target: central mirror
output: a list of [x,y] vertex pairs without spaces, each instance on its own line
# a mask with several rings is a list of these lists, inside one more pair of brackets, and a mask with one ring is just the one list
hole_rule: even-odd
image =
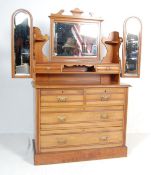
[[100,54],[101,28],[101,23],[103,20],[99,18],[94,18],[91,16],[86,18],[79,14],[78,15],[79,12],[74,10],[73,12],[72,10],[72,15],[64,15],[60,12],[56,14],[51,14],[50,19],[51,19],[50,24],[51,22],[51,30],[50,37],[51,35],[50,50],[51,50],[50,54],[51,58],[50,58],[52,62],[77,62],[98,63],[100,60]]
[[96,57],[98,53],[98,43],[99,27],[97,24],[77,23],[69,23],[55,22],[54,25],[54,49],[53,56],[65,56],[86,57],[93,56],[91,57]]

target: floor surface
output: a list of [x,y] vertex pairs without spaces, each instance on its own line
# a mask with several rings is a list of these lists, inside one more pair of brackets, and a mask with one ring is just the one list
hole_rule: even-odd
[[112,175],[128,175],[132,174],[143,175],[151,175],[151,134],[127,134],[128,157],[124,158],[118,158],[101,160],[89,161],[70,163],[57,164],[47,165],[34,166],[33,161],[33,156],[32,137],[27,134],[0,134],[0,175]]

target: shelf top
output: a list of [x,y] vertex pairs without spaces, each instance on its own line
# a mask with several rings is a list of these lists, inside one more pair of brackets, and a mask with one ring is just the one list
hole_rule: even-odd
[[54,85],[50,84],[47,82],[38,82],[32,81],[32,83],[33,87],[38,89],[39,88],[45,88],[43,89],[47,88],[45,89],[52,88],[57,88],[55,89],[60,88],[66,88],[64,89],[68,88],[66,89],[75,88],[97,88],[101,87],[99,88],[104,88],[109,87],[107,88],[111,87],[114,88],[121,87],[119,88],[132,87],[128,84],[124,84],[122,83],[118,84],[102,85],[97,85],[99,84],[93,85],[60,85],[62,84]]

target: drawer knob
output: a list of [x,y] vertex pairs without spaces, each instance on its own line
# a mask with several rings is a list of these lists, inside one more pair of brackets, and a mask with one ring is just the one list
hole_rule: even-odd
[[58,96],[57,99],[58,102],[66,102],[68,98],[64,96]]
[[108,115],[105,113],[100,115],[100,119],[108,119]]
[[109,136],[101,136],[100,139],[100,141],[108,141],[109,140]]
[[62,123],[66,121],[66,117],[64,116],[59,116],[57,117],[60,123],[61,121]]
[[105,95],[101,95],[100,99],[102,100],[100,101],[108,101],[110,99],[110,95],[108,94],[103,94]]
[[67,140],[64,138],[59,138],[57,141],[58,144],[62,145],[67,143]]

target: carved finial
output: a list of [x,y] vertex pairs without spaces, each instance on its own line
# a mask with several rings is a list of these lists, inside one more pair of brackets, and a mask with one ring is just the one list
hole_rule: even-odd
[[73,15],[74,16],[82,16],[80,15],[84,12],[82,11],[78,8],[76,8],[70,11]]
[[62,15],[64,13],[64,9],[61,9],[60,11],[55,14],[59,15]]

